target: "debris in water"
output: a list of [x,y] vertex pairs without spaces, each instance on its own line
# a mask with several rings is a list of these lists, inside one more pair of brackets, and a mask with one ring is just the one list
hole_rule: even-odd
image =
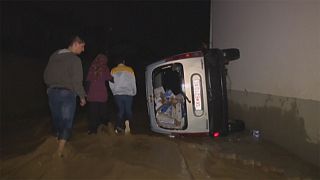
[[258,139],[259,137],[260,139],[260,131],[259,130],[255,130],[255,128],[252,132],[252,136]]
[[170,138],[175,138],[175,135],[170,134],[169,137]]

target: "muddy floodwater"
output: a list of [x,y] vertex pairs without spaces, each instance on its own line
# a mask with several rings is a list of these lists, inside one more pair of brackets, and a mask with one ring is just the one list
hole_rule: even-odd
[[[135,115],[135,119],[132,123],[132,135],[119,136],[114,134],[112,125],[106,126],[101,126],[97,135],[86,135],[86,116],[82,113],[77,115],[72,138],[66,147],[67,153],[64,158],[55,156],[57,141],[48,132],[50,128],[50,117],[43,117],[40,124],[23,127],[16,127],[17,132],[10,131],[4,139],[1,149],[1,179],[292,179],[308,178],[313,179],[319,179],[319,169],[305,162],[278,146],[266,141],[262,137],[258,139],[251,136],[249,130],[214,139],[206,136],[198,137],[171,137],[150,132],[146,112],[138,111]],[[35,122],[34,118],[23,120],[29,123]],[[32,128],[32,136],[26,132],[28,128]]]

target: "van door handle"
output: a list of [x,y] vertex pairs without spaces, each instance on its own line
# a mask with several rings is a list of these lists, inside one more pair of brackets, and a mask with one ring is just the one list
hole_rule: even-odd
[[190,99],[188,98],[184,92],[182,92],[182,94],[184,97],[188,102],[189,103],[191,103]]

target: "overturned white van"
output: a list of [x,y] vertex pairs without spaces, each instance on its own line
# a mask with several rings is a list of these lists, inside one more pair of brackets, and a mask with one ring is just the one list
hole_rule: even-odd
[[154,63],[147,66],[145,74],[146,78],[146,94],[151,130],[155,132],[167,134],[207,134],[216,137],[220,135],[226,135],[228,132],[228,110],[226,84],[226,70],[225,66],[231,61],[239,58],[240,54],[238,49],[227,49],[223,50],[217,49],[210,49],[205,52],[201,51],[191,52],[181,54],[170,57]]

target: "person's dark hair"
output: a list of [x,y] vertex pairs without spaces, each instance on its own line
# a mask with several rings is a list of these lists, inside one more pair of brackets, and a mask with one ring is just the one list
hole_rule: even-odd
[[119,57],[115,58],[115,61],[114,61],[116,65],[121,64],[121,63],[125,64],[125,62],[124,57]]
[[85,42],[82,38],[77,35],[76,35],[74,36],[73,36],[69,39],[68,44],[68,46],[72,46],[73,44],[77,42],[78,43],[83,44],[81,43],[85,43]]

